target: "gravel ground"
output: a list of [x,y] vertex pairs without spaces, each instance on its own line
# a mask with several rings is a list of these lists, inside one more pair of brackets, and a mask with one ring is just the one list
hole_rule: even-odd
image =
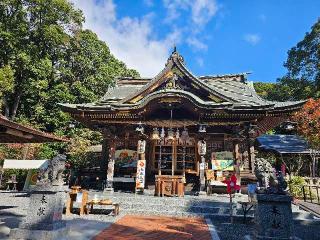
[[[216,228],[216,230],[221,240],[245,240],[249,239],[245,236],[251,236],[251,240],[254,233],[254,223],[253,219],[249,219],[244,225],[242,218],[237,218],[234,220],[234,224],[230,224],[230,218],[211,218],[212,223]],[[294,221],[294,233],[297,238],[303,240],[320,240],[319,232],[320,226],[320,222],[304,221]]]
[[[17,227],[27,213],[29,205],[29,195],[25,193],[16,193],[0,192],[0,240],[1,238],[1,234],[8,232],[8,227],[13,228]],[[73,236],[67,239],[90,239],[90,237],[123,216],[115,217],[105,215],[109,212],[101,212],[97,209],[97,214],[93,214],[80,216],[76,214],[73,214],[69,216],[63,215],[63,218],[73,231]],[[221,239],[222,240],[244,240],[246,235],[253,235],[254,227],[254,223],[249,219],[246,224],[242,224],[242,218],[236,218],[233,226],[229,222],[229,218],[217,217],[211,218]],[[294,232],[295,230],[295,236],[303,240],[320,240],[319,236],[320,222],[304,221],[295,221]],[[97,226],[95,230],[90,232],[95,226]]]
[[[77,214],[72,214],[68,216],[63,215],[63,219],[66,223],[70,231],[68,236],[64,239],[69,240],[88,240],[92,238],[103,230],[109,226],[115,221],[122,216],[116,217],[106,215],[109,213],[106,209],[105,211],[101,211],[97,214],[84,215],[80,216]],[[29,195],[24,193],[16,193],[0,192],[0,239],[8,239],[8,235],[10,231],[10,228],[17,228],[19,224],[23,219],[26,215],[28,210],[29,204]],[[75,213],[80,210],[75,209]]]

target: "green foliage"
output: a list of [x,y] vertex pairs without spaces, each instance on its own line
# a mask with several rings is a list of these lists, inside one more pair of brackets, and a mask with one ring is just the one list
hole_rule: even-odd
[[86,129],[74,129],[71,133],[73,137],[72,136],[71,142],[68,147],[68,153],[69,159],[68,161],[72,167],[72,168],[76,169],[80,169],[89,165],[90,163],[90,155],[88,151],[89,146],[96,145],[102,142],[102,136],[100,133]]
[[311,27],[311,32],[307,32],[303,40],[299,42],[296,46],[290,49],[288,53],[288,58],[284,65],[288,71],[286,75],[279,80],[280,84],[290,89],[290,93],[294,99],[306,99],[311,97],[316,98],[320,97],[320,30],[320,17],[317,22]]
[[[91,31],[81,29],[84,18],[81,10],[76,10],[71,2],[67,0],[2,0],[0,4],[0,98],[4,98],[0,111],[8,117],[18,122],[29,125],[44,131],[52,132],[58,135],[75,138],[74,142],[79,142],[81,146],[90,144],[102,140],[98,135],[90,131],[89,141],[85,142],[89,131],[79,124],[76,130],[69,129],[70,116],[61,110],[58,103],[81,103],[97,101],[103,95],[116,77],[127,76],[139,76],[138,72],[127,68],[124,63],[116,59],[111,53],[106,43],[98,39],[97,35]],[[46,144],[38,148],[37,158],[50,158],[58,152],[66,151],[66,144]],[[74,151],[73,161],[75,161],[77,153],[80,158],[79,152]],[[85,147],[80,147],[83,151],[85,151]],[[79,165],[83,165],[81,159]]]
[[282,85],[278,83],[272,83],[256,82],[255,84],[254,82],[254,87],[258,95],[267,100],[274,101],[281,101],[290,100],[290,89],[286,86]]
[[[24,183],[28,172],[28,170],[18,169],[8,169],[4,171],[2,178],[2,184],[4,187],[5,190],[7,188],[6,183],[10,178],[11,180],[11,175],[16,175],[16,181],[18,182],[17,186],[18,190],[22,190],[23,188]],[[9,186],[12,188],[12,185]]]
[[[289,189],[292,195],[293,196],[297,198],[303,198],[303,191],[302,187],[307,184],[305,184],[305,180],[300,176],[293,176],[288,182]],[[306,194],[309,194],[308,190],[306,188]]]
[[256,157],[259,158],[263,158],[267,160],[272,166],[275,166],[276,165],[278,160],[276,155],[275,154],[271,152],[267,152],[259,151]]
[[10,66],[8,65],[7,65],[3,67],[0,67],[0,109],[2,106],[2,99],[5,95],[10,93],[13,91],[14,83],[14,73]]

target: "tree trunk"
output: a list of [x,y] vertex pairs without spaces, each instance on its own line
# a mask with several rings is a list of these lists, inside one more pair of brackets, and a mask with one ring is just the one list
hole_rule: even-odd
[[312,159],[312,177],[316,177],[316,151],[313,149],[310,150],[310,155]]
[[14,101],[12,108],[10,119],[13,120],[14,120],[14,119],[16,116],[17,112],[21,97],[22,93],[21,89],[20,91],[19,89],[15,96]]
[[3,100],[4,106],[4,114],[6,118],[9,118],[10,112],[9,106],[6,98],[4,96]]

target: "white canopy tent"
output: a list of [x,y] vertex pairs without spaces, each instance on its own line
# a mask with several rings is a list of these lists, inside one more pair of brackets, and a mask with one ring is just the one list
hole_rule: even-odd
[[50,160],[18,160],[6,159],[4,160],[3,169],[24,169],[28,170],[33,169],[46,169],[48,166],[48,161]]
[[48,168],[49,160],[19,160],[9,159],[5,159],[4,162],[2,169],[4,169],[2,171],[6,169],[20,169],[29,170],[25,181],[24,188],[22,189],[26,190],[29,189],[31,181],[33,170],[37,169],[41,169],[43,170]]

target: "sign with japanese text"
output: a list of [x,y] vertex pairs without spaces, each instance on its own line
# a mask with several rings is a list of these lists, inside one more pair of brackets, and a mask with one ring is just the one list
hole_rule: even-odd
[[222,152],[212,152],[211,156],[212,168],[213,170],[217,170],[222,171],[220,170],[229,171],[233,171],[234,169],[234,163],[233,154],[232,152],[224,151]]
[[136,185],[136,189],[139,189],[144,188],[145,184],[145,172],[146,160],[138,160],[137,164],[137,168]]

